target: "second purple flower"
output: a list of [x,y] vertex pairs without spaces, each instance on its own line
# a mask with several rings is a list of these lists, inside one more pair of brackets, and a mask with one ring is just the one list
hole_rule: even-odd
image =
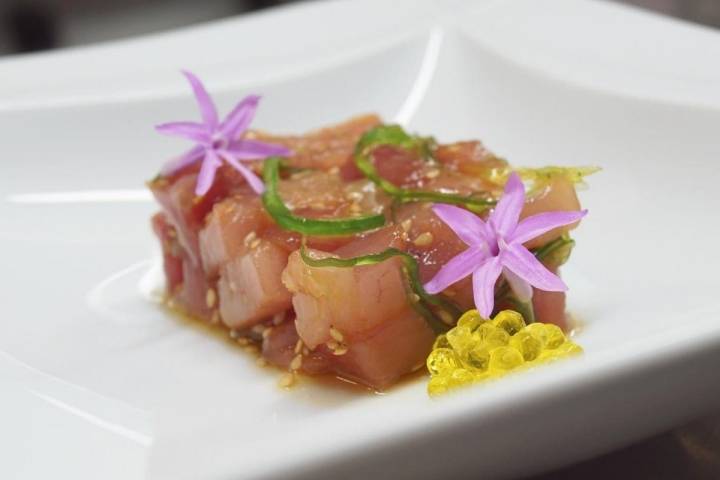
[[428,293],[437,293],[472,274],[474,301],[477,309],[483,317],[490,318],[494,307],[494,287],[501,274],[505,277],[518,299],[525,302],[532,297],[532,287],[548,291],[564,291],[568,289],[561,279],[546,268],[523,244],[553,229],[574,223],[586,215],[587,211],[558,211],[541,213],[518,221],[525,202],[525,190],[519,176],[514,172],[509,178],[502,197],[486,222],[471,212],[455,206],[444,204],[435,204],[432,209],[438,217],[451,228],[468,247],[465,251],[449,260],[425,286]]

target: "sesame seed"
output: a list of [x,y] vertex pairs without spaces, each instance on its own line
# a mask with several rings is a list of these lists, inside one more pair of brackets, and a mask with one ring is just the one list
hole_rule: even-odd
[[449,312],[442,310],[438,312],[438,314],[440,318],[444,323],[448,325],[452,325],[454,322],[454,318]]
[[296,344],[294,349],[294,353],[298,355],[301,351],[303,346],[303,342],[302,339],[299,339]]
[[167,232],[167,236],[170,238],[175,238],[177,237],[177,233],[175,229],[169,229]]
[[431,245],[433,241],[433,235],[429,232],[425,232],[417,236],[413,243],[417,246],[421,246],[419,247]]
[[361,206],[357,203],[352,203],[349,208],[351,212],[356,213],[358,213],[362,211]]
[[337,341],[333,340],[329,340],[326,344],[329,349],[333,351],[337,349],[340,345]]
[[346,194],[346,196],[349,200],[354,201],[358,201],[362,200],[363,196],[364,195],[360,192],[356,191],[351,191]]
[[418,303],[420,300],[420,298],[418,294],[414,293],[411,295],[410,296],[410,300],[414,303]]
[[304,358],[300,355],[296,355],[293,359],[290,364],[290,368],[292,371],[296,371],[300,369],[302,365],[302,358]]
[[256,325],[254,325],[251,329],[252,332],[256,334],[261,335],[263,334],[266,328],[264,325],[260,324]]
[[438,177],[440,174],[440,170],[438,169],[431,169],[424,175],[428,178],[432,179]]
[[265,328],[265,329],[262,333],[262,335],[263,339],[267,339],[270,335],[272,332],[272,327],[267,327],[269,328]]
[[338,166],[332,166],[328,171],[328,173],[334,175],[338,174],[340,170]]
[[246,346],[249,345],[250,342],[248,338],[244,337],[239,337],[236,339],[238,344],[242,346]]
[[340,356],[346,354],[348,350],[348,347],[345,345],[340,345],[337,349],[333,350],[333,354],[337,356]]
[[236,340],[240,338],[240,333],[239,331],[235,329],[231,329],[229,332],[230,339],[231,338]]
[[412,225],[412,219],[407,219],[402,222],[401,221],[401,226],[404,232],[408,232],[410,229]]
[[278,385],[283,388],[288,388],[292,386],[295,382],[295,375],[292,373],[283,373],[285,374],[281,375],[278,381]]
[[260,245],[261,241],[260,239],[256,239],[252,241],[249,246],[251,249],[255,249],[256,248]]
[[268,363],[266,359],[262,357],[258,357],[256,360],[256,365],[260,367],[264,367],[268,365]]
[[329,330],[329,333],[332,338],[338,342],[342,342],[344,339],[344,335],[337,329],[333,326],[331,326]]
[[310,351],[308,348],[309,347],[304,346],[302,350],[302,354],[305,356],[309,355]]
[[215,306],[217,298],[215,290],[211,288],[209,288],[206,293],[206,304],[208,308],[212,308]]
[[255,240],[257,236],[255,231],[251,231],[246,235],[244,239],[244,243],[246,246],[250,244],[253,240]]

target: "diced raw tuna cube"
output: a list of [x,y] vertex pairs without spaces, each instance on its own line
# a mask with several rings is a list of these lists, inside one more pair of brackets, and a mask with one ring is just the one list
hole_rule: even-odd
[[174,228],[168,224],[164,213],[160,212],[152,216],[152,225],[154,232],[160,241],[163,255],[163,264],[166,281],[166,288],[168,292],[174,292],[183,280],[183,275],[182,258],[183,252],[177,241],[177,234]]
[[[330,358],[334,372],[377,388],[385,388],[403,375],[421,366],[433,342],[434,334],[423,318],[414,310],[409,298],[408,284],[398,259],[390,259],[378,264],[345,268],[325,267],[317,268],[306,265],[297,251],[288,258],[288,266],[283,275],[284,282],[293,295],[293,306],[297,316],[296,325],[299,336],[310,349],[339,342],[347,347],[347,352]],[[343,258],[381,251],[391,245],[402,245],[402,240],[397,229],[387,228],[353,242],[334,252]],[[330,254],[318,251],[309,252],[320,259]]]
[[434,157],[445,166],[450,168],[463,174],[479,177],[491,177],[494,170],[501,170],[507,168],[507,162],[503,159],[495,155],[489,150],[479,141],[464,141],[451,144],[441,145],[434,151]]
[[215,205],[206,220],[206,225],[199,233],[200,252],[204,269],[209,276],[216,276],[220,267],[246,252],[248,245],[271,221],[264,209],[260,198],[256,195],[236,195],[220,202]]
[[[528,199],[521,214],[521,219],[543,212],[558,211],[575,211],[581,209],[580,203],[577,196],[574,184],[565,178],[559,177],[554,179],[543,189],[541,193]],[[525,246],[529,248],[536,248],[542,246],[559,237],[563,234],[577,227],[578,223],[574,224],[552,230],[527,242]]]
[[256,137],[264,141],[280,144],[289,148],[293,151],[293,155],[288,159],[294,167],[328,169],[332,167],[342,167],[350,160],[356,144],[362,134],[371,128],[381,124],[380,118],[375,115],[363,115],[333,126],[314,131],[301,136],[276,136],[258,132],[252,132]]
[[208,304],[208,291],[214,289],[214,285],[209,282],[204,273],[201,267],[186,257],[182,262],[183,282],[174,292],[173,300],[177,307],[183,310],[188,314],[205,321],[213,321],[214,307]]
[[251,247],[248,251],[221,267],[218,287],[220,316],[224,324],[232,328],[247,328],[277,313],[288,309],[291,305],[291,295],[281,281],[281,275],[287,263],[287,252],[267,240],[258,240],[258,245]]
[[271,327],[269,334],[263,337],[262,351],[263,357],[267,359],[272,364],[284,369],[288,369],[293,359],[298,355],[303,356],[301,367],[302,371],[309,374],[318,374],[327,373],[331,371],[332,356],[329,352],[317,350],[303,354],[302,349],[302,345],[299,352],[296,351],[298,343],[300,339],[296,331],[294,319],[290,319],[279,325]]
[[552,292],[533,289],[533,296],[532,300],[535,320],[539,322],[556,324],[564,330],[567,330],[566,299],[566,292]]

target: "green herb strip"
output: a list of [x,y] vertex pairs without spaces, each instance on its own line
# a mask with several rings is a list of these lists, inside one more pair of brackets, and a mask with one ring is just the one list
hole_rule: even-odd
[[399,257],[403,264],[403,271],[407,279],[412,292],[418,296],[420,301],[409,300],[412,306],[427,320],[430,327],[438,334],[448,330],[449,326],[433,313],[429,306],[433,306],[444,310],[456,320],[461,314],[460,310],[453,304],[440,295],[433,295],[426,292],[419,278],[417,261],[413,256],[395,248],[390,248],[378,253],[343,259],[332,257],[317,259],[310,257],[303,246],[300,251],[301,257],[306,264],[312,267],[338,267],[343,268],[368,265],[375,265],[391,258]]
[[278,186],[282,161],[280,157],[270,157],[264,161],[263,172],[263,177],[266,189],[262,196],[262,200],[266,209],[278,225],[285,229],[312,236],[336,236],[352,234],[375,229],[381,227],[385,224],[385,217],[381,214],[349,218],[331,219],[315,219],[297,216],[292,213],[283,202],[278,192]]
[[548,243],[543,246],[532,250],[538,260],[543,261],[543,260],[552,261],[551,263],[558,267],[566,262],[576,242],[566,234],[565,234]]
[[497,202],[495,200],[479,197],[474,195],[466,196],[444,193],[400,188],[389,181],[380,176],[371,161],[370,156],[374,148],[383,145],[391,145],[410,150],[417,150],[428,157],[428,139],[410,136],[400,127],[396,125],[381,125],[370,130],[363,135],[357,145],[354,156],[355,164],[364,175],[388,194],[401,202],[421,201],[461,205],[475,212],[482,212]]

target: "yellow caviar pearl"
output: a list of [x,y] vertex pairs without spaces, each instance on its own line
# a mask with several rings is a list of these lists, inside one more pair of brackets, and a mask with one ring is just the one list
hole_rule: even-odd
[[543,351],[536,360],[536,363],[541,363],[553,361],[567,357],[580,354],[583,351],[581,347],[573,342],[568,341],[553,349],[548,349]]
[[427,359],[427,367],[431,374],[428,391],[432,395],[438,395],[456,387],[499,378],[510,372],[581,353],[583,349],[568,339],[557,325],[536,323],[526,326],[522,317],[519,313],[511,311],[502,311],[490,321],[484,319],[475,311],[471,310],[463,315],[458,321],[458,325],[436,338],[432,351]]
[[507,345],[510,337],[506,331],[497,327],[489,322],[480,325],[473,335],[476,339],[490,348]]
[[480,373],[476,373],[474,376],[474,382],[476,383],[488,380],[490,380],[496,377],[496,376],[491,373],[493,372],[487,371]]
[[472,332],[476,330],[479,326],[481,324],[488,320],[482,318],[477,310],[469,310],[462,315],[459,319],[457,323],[457,327],[466,328]]
[[455,369],[450,376],[450,380],[449,381],[451,385],[458,386],[472,383],[474,380],[474,375],[467,370],[463,368]]
[[442,334],[436,338],[436,339],[433,345],[433,350],[440,348],[451,348],[451,346],[447,339],[446,335]]
[[544,348],[547,341],[547,332],[545,328],[545,324],[541,323],[533,323],[526,326],[523,331],[530,334],[539,341]]
[[523,329],[511,337],[509,342],[509,346],[513,347],[521,353],[525,361],[531,361],[537,358],[543,350],[543,343],[534,336]]
[[438,375],[449,374],[459,366],[459,363],[455,353],[452,349],[446,348],[438,348],[440,349],[433,350],[429,356],[426,363],[429,371],[432,375]]
[[491,371],[502,370],[511,370],[518,367],[523,364],[523,357],[519,351],[512,347],[502,346],[493,349],[490,353],[489,368]]
[[464,362],[468,368],[478,371],[485,371],[488,367],[490,353],[488,348],[484,344],[480,343],[475,346],[475,347],[468,351],[464,359]]
[[544,328],[546,333],[545,348],[550,349],[554,349],[558,347],[563,344],[566,340],[565,336],[561,329],[557,325],[551,324],[544,324]]
[[539,364],[542,363],[546,363],[551,362],[560,358],[562,358],[562,355],[558,355],[555,350],[544,350],[536,359],[533,363]]
[[511,310],[503,310],[496,315],[492,321],[493,325],[506,331],[510,335],[514,335],[526,326],[523,316],[519,313]]
[[566,356],[577,355],[583,353],[583,348],[571,341],[567,341],[554,350],[557,355]]
[[457,326],[446,333],[446,337],[452,348],[457,352],[463,352],[467,350],[473,342],[472,332],[466,327]]
[[431,395],[438,395],[447,392],[450,386],[447,378],[442,376],[433,376],[430,380],[428,384],[428,393]]

